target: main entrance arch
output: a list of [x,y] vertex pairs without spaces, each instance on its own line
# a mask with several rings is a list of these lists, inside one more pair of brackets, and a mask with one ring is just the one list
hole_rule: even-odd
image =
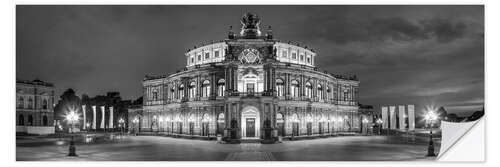
[[250,106],[246,106],[248,107],[243,108],[241,115],[241,133],[242,139],[256,139],[260,138],[260,115],[259,111],[256,107]]

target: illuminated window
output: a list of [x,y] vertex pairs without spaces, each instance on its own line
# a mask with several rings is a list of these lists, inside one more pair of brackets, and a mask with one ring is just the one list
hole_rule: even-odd
[[305,91],[305,96],[309,98],[313,97],[312,96],[311,94],[312,92],[312,87],[310,83],[308,81],[305,86],[306,90]]
[[30,97],[28,100],[28,108],[31,109],[33,108],[33,99]]
[[323,89],[321,85],[319,84],[318,83],[317,88],[318,94],[317,92],[319,100],[322,100],[323,98]]
[[209,80],[205,80],[204,82],[203,80],[202,89],[202,97],[209,97],[210,95],[210,82]]
[[291,88],[291,92],[290,92],[292,97],[299,97],[299,85],[298,81],[294,80],[291,82],[290,90]]
[[179,99],[185,98],[184,97],[184,86],[182,83],[179,87],[178,91],[179,93]]
[[220,79],[217,84],[218,92],[218,96],[224,96],[225,88],[225,81],[224,79]]
[[152,94],[152,100],[155,101],[158,99],[158,92],[157,91],[153,91]]
[[284,88],[284,84],[283,80],[279,79],[277,79],[276,82],[276,86],[277,96],[283,96],[284,94],[284,90],[283,92]]
[[19,97],[18,104],[18,108],[24,108],[24,98],[23,97]]
[[287,51],[283,50],[285,51],[282,51],[282,57],[285,57],[286,59],[287,55]]
[[172,87],[170,90],[170,98],[171,100],[175,98],[174,94],[175,92],[175,87]]
[[215,58],[219,57],[219,51],[218,50],[214,52],[214,57],[217,57]]
[[191,82],[189,86],[189,98],[195,98],[196,94],[196,84],[195,82]]

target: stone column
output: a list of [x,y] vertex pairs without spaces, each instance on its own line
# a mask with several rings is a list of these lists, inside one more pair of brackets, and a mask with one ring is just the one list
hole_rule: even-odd
[[92,106],[93,114],[93,118],[92,129],[96,129],[96,106]]
[[408,116],[409,130],[411,131],[415,130],[415,109],[414,105],[410,105],[406,106],[408,107]]
[[383,122],[382,127],[386,129],[387,127],[388,129],[388,120],[389,122],[388,115],[388,107],[384,106],[382,106],[381,109],[382,120]]
[[101,110],[102,116],[100,128],[103,128],[104,130],[105,126],[105,106],[101,106]]
[[113,107],[111,107],[113,106],[109,107],[110,112],[109,127],[109,128],[113,129],[114,128],[113,121]]
[[82,110],[83,116],[83,129],[86,130],[86,105],[82,105],[82,108],[83,112]]
[[399,105],[398,107],[399,113],[398,111],[399,119],[399,129],[402,130],[406,129],[405,121],[406,119],[405,114],[406,116],[405,111],[405,106],[403,105]]
[[396,129],[396,113],[395,108],[397,107],[393,106],[391,106],[389,107],[390,117],[390,129]]

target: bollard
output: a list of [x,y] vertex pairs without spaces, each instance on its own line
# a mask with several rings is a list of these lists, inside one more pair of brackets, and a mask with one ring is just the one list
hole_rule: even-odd
[[74,138],[75,137],[71,136],[71,139],[69,147],[69,152],[67,156],[77,156],[76,152],[76,148],[74,142]]

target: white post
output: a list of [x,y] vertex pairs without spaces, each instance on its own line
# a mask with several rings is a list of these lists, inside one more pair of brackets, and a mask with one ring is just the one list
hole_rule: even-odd
[[103,130],[105,127],[105,106],[101,106],[102,119],[101,120],[101,126],[100,126]]
[[396,129],[396,115],[395,108],[397,107],[393,106],[391,106],[389,107],[390,117],[390,129]]
[[408,107],[408,117],[409,129],[410,131],[415,130],[415,117],[414,113],[415,115],[414,105],[410,105],[406,106]]
[[113,107],[111,107],[113,106],[109,107],[110,112],[109,127],[109,128],[113,129],[114,128],[113,123]]
[[406,121],[405,111],[405,107],[406,106],[402,105],[397,106],[399,107],[399,129],[401,130],[405,130],[406,128],[406,123],[405,119]]
[[92,129],[96,129],[96,106],[92,106],[93,112],[93,118]]
[[86,105],[82,105],[83,113],[83,128],[85,131],[86,127]]
[[388,119],[389,121],[388,116],[388,107],[384,106],[381,108],[382,113],[382,117],[383,123],[382,125],[384,129],[387,129],[389,124],[387,123],[389,123]]

